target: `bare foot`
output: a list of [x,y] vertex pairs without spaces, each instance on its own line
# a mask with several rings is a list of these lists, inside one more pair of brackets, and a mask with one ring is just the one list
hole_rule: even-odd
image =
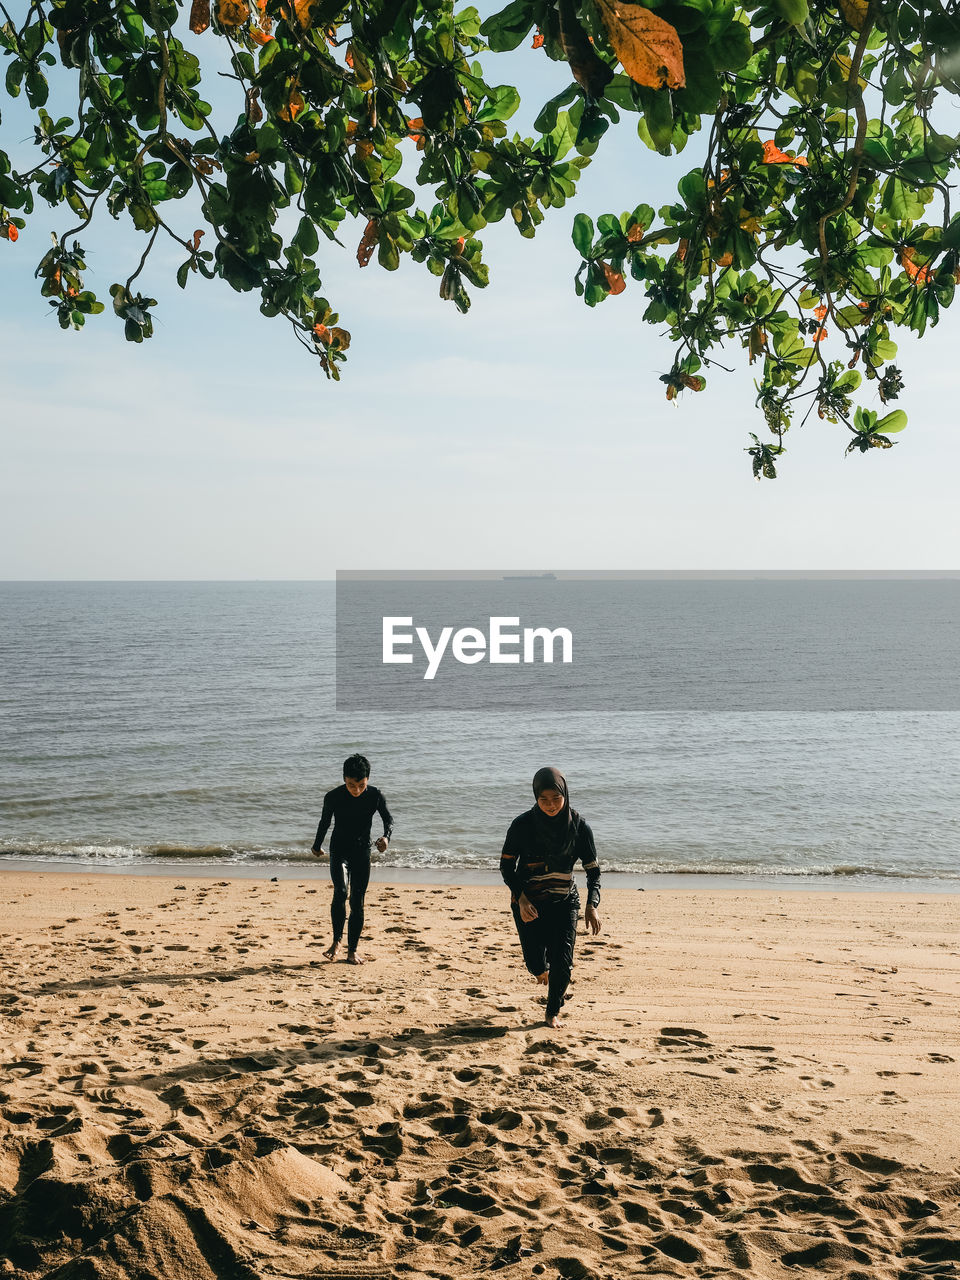
[[334,942],[330,947],[323,952],[323,955],[328,959],[332,961],[336,959],[339,950],[340,942]]
[[549,981],[549,971],[547,970],[536,976],[536,982],[541,985],[548,985]]
[[351,951],[347,955],[347,963],[355,965],[363,964],[364,962],[355,952]]
[[562,1022],[558,1015],[554,1015],[545,1019],[545,1025],[556,1030],[562,1026]]

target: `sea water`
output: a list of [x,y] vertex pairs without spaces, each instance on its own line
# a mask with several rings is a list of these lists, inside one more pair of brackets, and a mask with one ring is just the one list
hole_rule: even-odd
[[[493,877],[508,822],[533,801],[529,782],[539,766],[553,763],[566,773],[574,806],[592,823],[604,869],[635,877],[720,877],[722,882],[960,890],[960,715],[955,674],[960,618],[960,581],[663,581],[532,584],[533,592],[563,591],[561,614],[577,635],[578,618],[595,620],[601,599],[628,635],[634,613],[669,637],[645,660],[620,665],[614,686],[586,707],[548,691],[535,709],[394,707],[337,713],[334,702],[335,591],[333,582],[125,583],[0,583],[0,865],[17,861],[87,870],[205,867],[310,874],[319,869],[310,852],[324,792],[339,783],[343,757],[364,751],[396,817],[396,831],[378,875],[416,873],[450,880]],[[679,668],[669,660],[681,633],[691,653],[732,651],[715,640],[736,630],[747,606],[769,611],[768,626],[751,667],[758,697],[730,696],[735,676],[715,657],[661,696]],[[834,690],[828,699],[802,696],[815,686]],[[810,666],[815,633],[817,672]]]

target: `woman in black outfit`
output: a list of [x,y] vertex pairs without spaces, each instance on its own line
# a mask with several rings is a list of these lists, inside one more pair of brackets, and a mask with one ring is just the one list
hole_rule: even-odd
[[546,1021],[551,1028],[560,1026],[559,1015],[571,974],[580,901],[572,870],[579,859],[587,876],[588,904],[585,913],[585,923],[595,936],[601,927],[597,909],[600,898],[600,875],[593,835],[589,825],[570,807],[566,779],[557,769],[541,768],[533,778],[534,806],[513,820],[506,837],[500,860],[501,875],[511,891],[511,903],[527,970],[548,987]]

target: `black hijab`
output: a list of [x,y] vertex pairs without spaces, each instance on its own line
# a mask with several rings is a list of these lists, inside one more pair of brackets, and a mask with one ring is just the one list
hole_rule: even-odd
[[543,812],[536,801],[532,809],[533,825],[538,852],[547,859],[570,853],[576,838],[576,813],[571,808],[566,780],[560,771],[551,767],[545,767],[538,770],[533,779],[533,790],[536,799],[544,790],[556,790],[564,797],[564,803],[560,812],[551,817]]

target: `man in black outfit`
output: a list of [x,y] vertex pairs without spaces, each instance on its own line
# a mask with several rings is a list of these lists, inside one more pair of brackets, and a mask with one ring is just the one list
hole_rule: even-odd
[[357,948],[364,922],[364,899],[370,876],[371,827],[374,815],[378,812],[383,822],[383,835],[375,841],[378,851],[385,852],[393,829],[393,821],[382,792],[369,784],[370,763],[365,756],[356,754],[348,757],[343,766],[344,784],[325,794],[321,817],[311,852],[317,857],[323,854],[322,843],[332,822],[334,827],[330,842],[330,870],[334,888],[331,909],[334,942],[323,954],[332,961],[337,957],[344,929],[348,896],[350,909],[347,937],[347,963],[362,964]]

